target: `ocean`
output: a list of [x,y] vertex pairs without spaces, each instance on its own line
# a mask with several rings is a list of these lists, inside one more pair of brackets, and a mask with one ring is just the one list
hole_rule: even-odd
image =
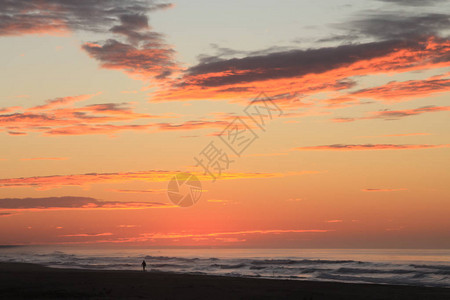
[[394,284],[439,287],[450,287],[450,250],[384,249],[155,249],[133,248],[102,248],[55,246],[23,246],[0,248],[0,262],[21,262],[34,263],[56,268],[70,268],[104,270],[141,270],[141,263],[144,258],[147,263],[147,270],[151,272],[161,271],[166,272],[243,277],[298,280],[331,281],[361,283]]

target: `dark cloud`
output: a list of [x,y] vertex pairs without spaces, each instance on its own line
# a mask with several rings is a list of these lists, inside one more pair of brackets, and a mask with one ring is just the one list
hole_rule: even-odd
[[98,202],[96,199],[87,197],[49,197],[47,198],[8,198],[0,199],[0,209],[20,209],[43,208],[70,208],[81,207],[90,204],[97,204]]
[[319,39],[315,42],[321,43],[334,42],[345,42],[349,44],[358,39],[359,37],[359,35],[355,33],[356,34],[344,34],[336,35],[329,37]]
[[441,145],[419,144],[355,144],[335,144],[331,145],[312,146],[304,147],[300,147],[294,148],[294,150],[303,151],[350,151],[373,150],[398,150],[419,149],[423,149],[438,148],[449,147],[449,145]]
[[450,111],[450,106],[442,106],[428,105],[430,106],[425,106],[417,108],[412,109],[396,110],[392,110],[386,109],[374,112],[371,112],[369,116],[357,118],[336,118],[332,120],[335,122],[351,122],[359,120],[376,119],[381,119],[389,121],[398,120],[402,118],[424,114],[429,113],[441,112],[446,111]]
[[214,55],[202,54],[198,55],[197,58],[200,63],[209,63],[216,62],[232,58],[241,57],[253,56],[262,55],[266,55],[274,52],[278,52],[292,50],[294,49],[291,47],[273,46],[265,49],[253,51],[247,51],[232,49],[233,48],[222,47],[214,43],[210,44],[213,49],[215,53]]
[[159,130],[191,130],[207,128],[216,128],[214,127],[222,128],[229,124],[228,123],[227,121],[188,121],[180,124],[162,123],[158,123],[157,125],[159,126]]
[[157,78],[164,78],[170,75],[177,66],[173,61],[174,50],[162,44],[159,39],[150,40],[146,40],[144,44],[138,47],[128,44],[120,42],[114,39],[110,39],[103,43],[85,43],[82,47],[89,55],[99,61],[102,67],[110,69],[121,69],[133,75],[137,75],[146,78],[153,76]]
[[85,124],[80,124],[76,125],[70,126],[60,128],[52,129],[45,131],[45,135],[49,136],[54,135],[79,135],[100,134],[104,134],[111,135],[119,132],[126,131],[142,131],[147,130],[153,127],[153,124],[142,124],[144,125],[136,124],[125,125],[103,124],[95,124],[91,125]]
[[373,113],[372,112],[373,116],[367,118],[376,119],[374,118],[379,118],[389,120],[395,120],[400,118],[418,115],[426,113],[435,112],[448,111],[450,110],[450,106],[442,106],[428,105],[430,106],[425,106],[413,109],[397,110],[390,110],[388,109],[382,110],[378,112]]
[[446,78],[448,76],[444,75],[436,76],[423,80],[412,80],[401,82],[393,81],[381,86],[357,90],[349,94],[349,95],[360,98],[370,98],[388,101],[404,100],[410,98],[417,98],[439,93],[450,91],[450,79]]
[[[425,41],[431,36],[439,37],[446,30],[450,27],[450,14],[440,13],[417,14],[413,15],[407,12],[387,12],[373,11],[359,14],[354,20],[341,24],[334,24],[333,26],[344,29],[346,33],[323,39],[319,42],[331,42],[342,41],[347,44],[335,47],[303,50],[284,49],[277,47],[259,51],[247,52],[222,47],[212,44],[216,55],[199,55],[199,63],[187,70],[184,80],[178,86],[198,85],[205,87],[211,87],[236,84],[273,79],[296,77],[312,73],[320,73],[362,60],[380,57],[400,48],[412,48],[408,50],[421,50],[416,46],[421,41]],[[376,39],[371,43],[354,43],[368,38]],[[196,76],[205,74],[216,74],[209,76]],[[448,55],[444,60],[449,60]]]
[[89,111],[100,112],[131,112],[131,110],[129,106],[129,103],[104,103],[102,104],[94,104],[85,106],[85,108],[89,110]]
[[123,42],[119,40],[110,38],[105,41],[84,44],[83,49],[87,51],[90,56],[98,60],[103,68],[120,69],[134,75],[144,75],[146,79],[150,77],[163,78],[171,74],[175,66],[173,55],[174,51],[164,43],[162,35],[152,30],[148,22],[148,18],[145,14],[153,10],[169,8],[170,4],[162,4],[155,1],[135,0],[128,1],[114,0],[42,0],[38,1],[20,0],[0,0],[0,36],[11,36],[27,34],[51,33],[61,33],[76,30],[113,34],[125,39]]
[[350,36],[354,37],[358,35],[368,37],[372,37],[383,40],[400,39],[411,39],[428,36],[438,36],[444,30],[450,29],[450,14],[438,13],[433,13],[417,15],[410,15],[404,12],[389,13],[379,12],[367,13],[364,17],[337,26],[348,31]]
[[41,32],[56,30],[83,30],[100,32],[108,30],[118,19],[122,18],[126,21],[130,21],[123,15],[139,15],[157,9],[166,8],[169,4],[159,4],[154,1],[136,0],[129,1],[115,0],[43,0],[39,1],[21,0],[0,0],[0,35],[16,35]]
[[114,26],[110,30],[111,32],[125,36],[130,43],[134,45],[138,45],[142,41],[157,41],[161,39],[161,35],[155,32],[150,31],[150,27],[148,23],[148,19],[146,15],[136,14],[134,15],[124,15],[120,16],[121,25]]
[[137,207],[150,208],[148,207],[166,206],[166,204],[154,202],[131,202],[109,201],[100,201],[96,199],[88,197],[77,197],[66,196],[62,197],[31,198],[8,198],[0,199],[0,210],[13,210],[36,209],[65,209],[88,208],[90,209],[95,208],[116,208]]
[[188,69],[186,77],[188,83],[183,84],[192,84],[189,80],[189,76],[194,76],[212,73],[220,75],[195,80],[195,84],[209,87],[274,79],[297,77],[312,73],[321,73],[360,61],[385,56],[395,49],[402,48],[414,48],[418,50],[421,47],[416,42],[402,41],[384,41],[361,44],[303,50],[294,50],[282,52],[277,52],[264,55],[253,56],[223,60],[207,63],[201,63]]
[[398,5],[407,6],[427,6],[434,5],[440,3],[446,2],[448,0],[377,0],[379,1],[389,3],[393,3]]
[[26,134],[28,133],[24,132],[12,131],[8,131],[8,134],[14,136],[28,135]]

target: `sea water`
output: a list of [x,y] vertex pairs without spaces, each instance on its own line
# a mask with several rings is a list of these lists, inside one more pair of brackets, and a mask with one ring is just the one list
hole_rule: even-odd
[[299,280],[332,281],[359,283],[393,284],[442,287],[450,287],[450,250],[387,249],[168,249],[122,248],[102,248],[67,246],[23,246],[17,247],[0,248],[0,262],[21,262],[34,263],[56,268],[69,268],[107,270],[140,270],[142,260],[146,259],[148,271],[161,271],[166,272],[228,276]]

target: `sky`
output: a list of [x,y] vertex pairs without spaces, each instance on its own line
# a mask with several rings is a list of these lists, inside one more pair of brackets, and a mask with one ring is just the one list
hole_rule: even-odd
[[[174,247],[295,248],[450,248],[450,159],[450,105],[450,0],[345,0],[290,1],[259,0],[231,1],[181,0],[170,2],[146,0],[38,0],[0,0],[0,245],[68,245]],[[171,202],[170,181],[187,172],[200,182],[202,192],[194,205],[180,207]],[[179,193],[191,193],[183,184]]]

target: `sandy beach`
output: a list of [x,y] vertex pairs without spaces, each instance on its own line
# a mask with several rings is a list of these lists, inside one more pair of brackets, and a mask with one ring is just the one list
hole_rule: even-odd
[[0,299],[156,299],[308,299],[366,299],[450,299],[450,289],[406,286],[321,282],[259,279],[196,275],[174,274],[157,272],[121,271],[100,271],[65,269],[54,269],[32,264],[16,263],[0,263]]

